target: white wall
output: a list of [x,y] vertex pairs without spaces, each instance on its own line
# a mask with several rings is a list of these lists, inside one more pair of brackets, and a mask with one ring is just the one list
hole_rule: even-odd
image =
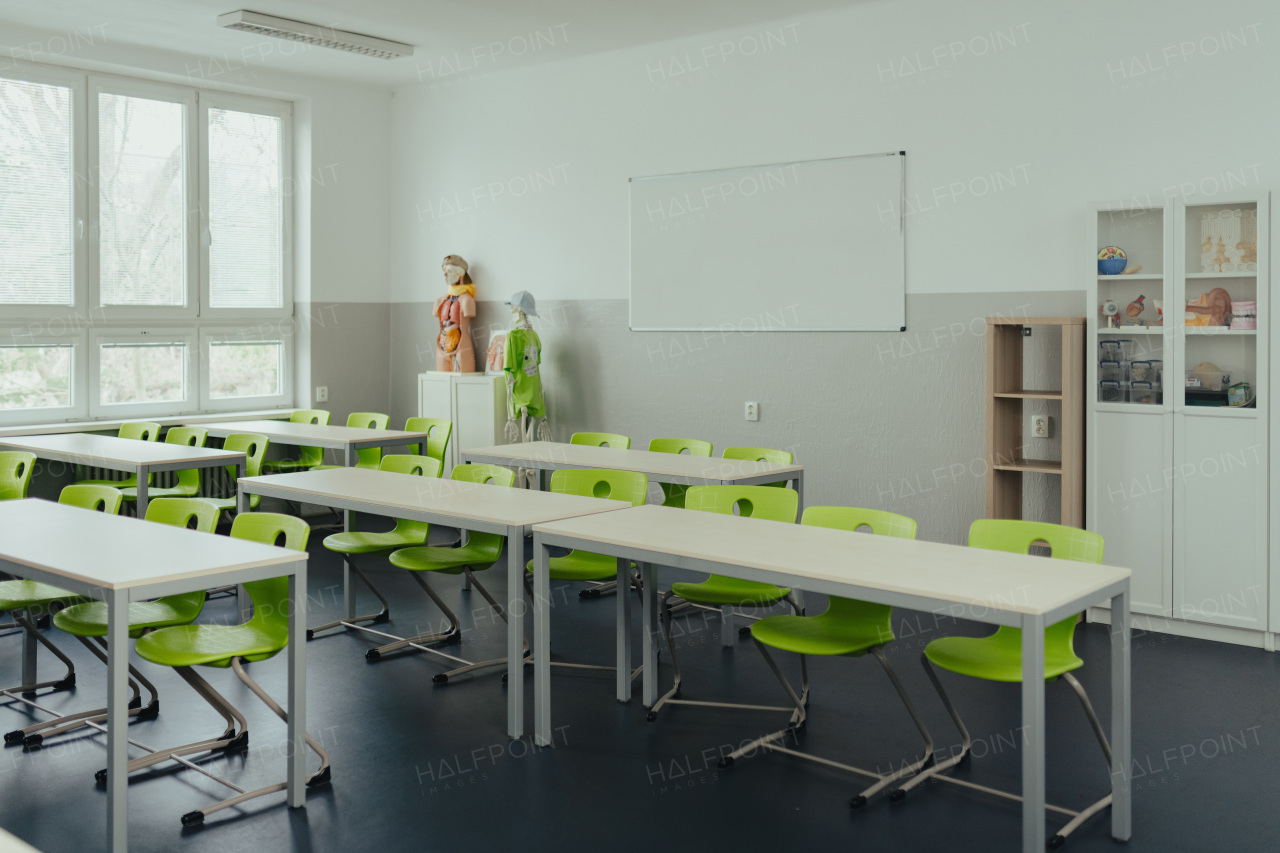
[[1084,206],[1088,200],[1173,192],[1188,182],[1200,193],[1242,181],[1248,193],[1276,182],[1280,117],[1261,93],[1280,73],[1280,14],[1271,0],[1244,0],[1210,8],[1160,2],[958,3],[947,0],[868,3],[755,28],[569,60],[506,74],[442,79],[397,90],[393,110],[393,301],[425,300],[439,288],[438,258],[453,251],[477,262],[482,293],[503,296],[524,287],[545,298],[624,298],[627,294],[627,177],[901,149],[908,150],[908,293],[1078,289]]

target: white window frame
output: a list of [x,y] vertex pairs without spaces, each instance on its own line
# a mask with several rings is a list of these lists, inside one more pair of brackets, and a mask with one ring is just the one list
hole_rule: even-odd
[[[0,304],[0,343],[74,343],[72,407],[0,411],[0,425],[10,425],[192,415],[203,411],[226,412],[293,406],[297,339],[295,322],[293,244],[294,189],[299,179],[293,172],[293,102],[197,89],[192,87],[30,63],[0,71],[0,78],[68,87],[72,100],[73,305]],[[184,200],[187,213],[185,306],[99,306],[99,187],[96,177],[99,163],[97,99],[100,92],[168,101],[184,105]],[[278,116],[281,122],[282,306],[271,309],[209,309],[209,250],[201,238],[208,221],[208,110],[215,108]],[[158,403],[100,404],[99,344],[155,341],[167,338],[187,344],[186,400]],[[204,352],[208,340],[246,337],[246,327],[261,333],[264,321],[272,320],[269,339],[285,343],[281,395],[215,401],[210,398]]]
[[[292,320],[281,322],[263,322],[252,326],[234,327],[201,327],[199,331],[200,393],[200,408],[204,411],[231,411],[249,409],[266,409],[290,406],[293,402],[292,386],[294,337]],[[280,342],[282,351],[280,385],[280,394],[274,395],[217,399],[212,397],[209,375],[212,360],[209,356],[210,343],[231,340],[247,344]]]
[[[199,158],[200,242],[199,265],[201,318],[223,323],[249,318],[279,318],[292,316],[294,312],[292,255],[293,251],[291,187],[297,186],[292,167],[292,103],[274,102],[219,93],[201,93],[199,100]],[[209,234],[209,201],[208,114],[211,108],[274,116],[281,120],[280,146],[281,180],[280,210],[282,247],[281,272],[281,305],[275,308],[211,308],[210,244],[218,236]]]
[[[199,231],[196,207],[198,189],[194,192],[194,170],[197,157],[197,93],[191,89],[123,78],[91,75],[88,81],[87,137],[88,171],[92,187],[87,196],[90,241],[89,264],[89,307],[109,321],[176,320],[199,317],[199,305],[197,285],[199,270]],[[102,306],[100,280],[100,184],[98,179],[100,166],[98,96],[103,93],[177,103],[183,106],[183,207],[185,211],[185,264],[183,290],[185,304],[181,306]]]
[[87,271],[87,199],[89,195],[85,175],[80,172],[80,164],[86,163],[87,147],[87,132],[83,118],[86,108],[86,74],[49,66],[37,67],[27,64],[19,68],[0,73],[4,79],[65,87],[71,90],[72,216],[74,243],[72,305],[54,305],[35,303],[11,303],[0,306],[5,320],[22,319],[44,319],[63,314],[86,313],[88,304]]
[[71,405],[64,407],[13,409],[0,409],[0,425],[14,425],[28,423],[51,423],[75,419],[84,416],[87,410],[88,388],[87,366],[88,358],[87,335],[83,329],[67,334],[55,334],[42,323],[33,322],[25,326],[0,326],[0,346],[55,346],[70,345],[74,348],[71,363]]
[[[197,329],[193,326],[149,326],[145,328],[127,328],[95,329],[90,331],[88,345],[89,377],[89,416],[95,419],[124,420],[141,417],[189,414],[198,411],[199,390],[196,383],[199,375],[199,354]],[[184,343],[187,347],[184,383],[186,394],[182,400],[149,402],[104,404],[99,401],[101,393],[99,347],[104,344],[154,344],[164,342]]]

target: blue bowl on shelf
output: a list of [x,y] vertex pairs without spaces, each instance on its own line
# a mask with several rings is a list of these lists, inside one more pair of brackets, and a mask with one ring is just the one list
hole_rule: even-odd
[[1103,259],[1098,259],[1098,273],[1104,275],[1116,275],[1122,273],[1127,265],[1127,258],[1119,257]]

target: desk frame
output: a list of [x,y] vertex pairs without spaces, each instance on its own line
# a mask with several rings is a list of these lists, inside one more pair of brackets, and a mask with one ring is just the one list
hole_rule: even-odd
[[[813,579],[803,581],[810,592],[854,598],[913,610],[940,612],[985,623],[1022,628],[1022,719],[1026,744],[1022,764],[1022,846],[1025,853],[1042,853],[1046,843],[1046,817],[1044,631],[1049,625],[1108,600],[1112,609],[1111,656],[1112,837],[1126,842],[1132,835],[1132,801],[1130,780],[1132,699],[1131,695],[1130,584],[1127,578],[1090,595],[1080,597],[1047,613],[1029,614],[1000,609],[997,602],[979,614],[967,605],[961,613],[956,613],[957,602],[857,585]],[[534,530],[534,633],[532,650],[535,660],[535,744],[551,745],[550,686],[550,600],[549,567],[550,547],[582,549],[618,558],[618,582],[623,585],[628,560],[640,564],[643,580],[643,704],[650,708],[657,700],[657,617],[655,564],[710,574],[722,574],[763,583],[792,586],[799,580],[795,574],[750,568],[655,550],[619,546],[586,538]],[[631,608],[629,596],[618,595],[617,699],[624,702],[630,700],[630,642]]]

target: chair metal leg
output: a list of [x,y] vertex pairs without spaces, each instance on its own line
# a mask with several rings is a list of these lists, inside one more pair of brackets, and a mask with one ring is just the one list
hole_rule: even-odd
[[[549,665],[560,668],[616,672],[616,666],[596,665],[557,661],[552,660]],[[533,578],[532,573],[526,572],[523,579],[526,593],[532,598],[532,586]],[[526,641],[525,656],[522,661],[522,666],[530,666],[535,664],[535,658],[528,651],[528,645]],[[643,665],[631,669],[630,678],[633,681],[643,673]],[[506,682],[507,677],[504,673],[503,681]],[[500,662],[505,663],[505,658]]]
[[357,623],[367,622],[371,624],[382,624],[388,622],[390,618],[388,601],[372,582],[365,572],[359,567],[351,555],[344,555],[345,560],[352,570],[360,579],[374,594],[382,604],[381,610],[375,614],[353,617],[349,619],[341,619],[305,630],[308,641],[314,639],[315,633],[339,626],[358,629],[362,627]]
[[922,653],[920,659],[923,667],[949,715],[962,737],[962,745],[960,753],[928,767],[899,787],[889,792],[888,797],[892,802],[902,801],[908,791],[945,770],[962,763],[968,759],[972,743],[971,735],[964,724],[926,655]]
[[420,634],[410,638],[399,639],[366,652],[366,661],[373,662],[379,660],[382,655],[407,648],[412,647],[416,650],[424,650],[420,647],[438,643],[455,644],[461,641],[461,625],[456,615],[430,586],[421,577],[422,572],[410,571],[410,575],[442,612],[450,623],[450,627],[443,631]]
[[[66,666],[66,673],[63,678],[34,683],[24,683],[17,686],[0,690],[0,694],[18,693],[27,698],[34,698],[39,689],[50,688],[55,691],[73,689],[76,685],[74,662],[38,631],[37,624],[27,612],[14,612],[15,623],[25,631],[28,638],[45,647]],[[31,646],[30,657],[34,673],[34,661],[35,649]],[[27,670],[24,664],[24,677]]]

